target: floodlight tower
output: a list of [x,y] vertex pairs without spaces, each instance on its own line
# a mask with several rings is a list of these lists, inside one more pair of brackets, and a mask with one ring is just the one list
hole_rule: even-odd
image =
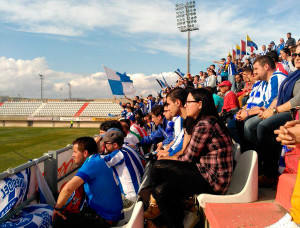
[[68,83],[69,89],[69,98],[71,101],[72,96],[71,98],[71,85],[72,84]]
[[39,75],[39,76],[41,80],[41,100],[43,100],[43,90],[44,80],[44,76],[40,74]]
[[196,14],[195,1],[189,1],[189,2],[177,4],[175,8],[176,10],[177,25],[178,29],[182,32],[188,32],[187,47],[187,73],[190,73],[190,32],[195,30],[199,30],[197,23],[197,18]]

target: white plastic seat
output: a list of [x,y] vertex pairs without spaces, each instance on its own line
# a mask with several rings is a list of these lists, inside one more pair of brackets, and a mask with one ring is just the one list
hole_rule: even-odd
[[144,227],[144,212],[143,203],[142,201],[138,201],[134,206],[133,210],[129,210],[127,211],[125,210],[124,214],[125,218],[117,223],[117,226],[113,228],[127,227],[125,228],[140,228]]
[[200,194],[197,199],[201,207],[204,208],[206,203],[245,203],[257,201],[258,197],[258,157],[256,151],[250,150],[243,153],[239,158],[236,165],[235,169],[233,173],[232,179],[228,189],[225,195]]
[[240,144],[238,143],[234,143],[233,146],[233,157],[235,161],[239,161],[238,160],[241,154]]

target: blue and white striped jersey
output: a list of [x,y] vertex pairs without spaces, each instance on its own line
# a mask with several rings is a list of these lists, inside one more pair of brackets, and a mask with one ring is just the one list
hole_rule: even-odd
[[264,87],[266,82],[265,81],[261,81],[259,80],[254,83],[252,87],[252,90],[247,101],[247,109],[250,109],[257,106],[261,107],[263,104],[263,95]]
[[125,197],[130,200],[134,200],[139,189],[140,182],[144,172],[144,169],[140,159],[137,153],[134,149],[127,145],[123,145],[122,149],[116,150],[109,154],[104,156],[104,159],[108,167],[112,167],[114,173],[119,183],[121,190]]
[[275,71],[271,77],[267,83],[266,81],[266,86],[264,87],[263,102],[263,106],[268,109],[274,99],[277,98],[278,94],[279,88],[281,84],[286,77],[286,75],[281,72],[277,71]]
[[170,153],[169,156],[172,156],[182,149],[183,140],[184,136],[183,123],[183,118],[179,116],[177,116],[172,119],[172,120],[174,123],[174,138],[173,143],[169,150],[167,151]]

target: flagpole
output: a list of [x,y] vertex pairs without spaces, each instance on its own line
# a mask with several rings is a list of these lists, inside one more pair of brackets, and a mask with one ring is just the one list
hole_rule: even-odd
[[246,34],[246,41],[245,39],[246,43],[245,45],[246,53],[246,58],[248,58],[247,53],[247,32]]

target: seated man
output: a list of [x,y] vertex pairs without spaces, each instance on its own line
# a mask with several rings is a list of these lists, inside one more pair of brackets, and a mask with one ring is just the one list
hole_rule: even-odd
[[[73,143],[73,157],[75,164],[82,165],[75,176],[64,186],[58,197],[57,203],[54,207],[53,218],[54,223],[53,227],[109,227],[115,225],[119,220],[123,219],[123,212],[122,214],[123,207],[120,190],[115,181],[112,170],[106,164],[97,152],[97,145],[93,138],[89,137],[83,137],[76,139]],[[65,215],[61,213],[63,207],[74,191],[82,185],[83,184],[87,202],[87,207],[84,207],[82,211],[78,214],[71,214]]]
[[221,93],[224,94],[224,100],[223,104],[222,113],[226,112],[230,112],[232,110],[239,108],[239,103],[235,93],[232,91],[231,90],[232,85],[230,81],[226,80],[228,81],[224,81],[218,85],[219,88]]
[[164,110],[163,106],[159,105],[158,105],[153,108],[151,112],[152,118],[153,121],[158,128],[156,131],[152,132],[152,134],[141,139],[140,143],[139,144],[143,146],[143,145],[148,144],[157,144],[161,142],[163,142],[158,147],[159,150],[161,146],[168,145],[174,138],[173,131],[174,133],[174,124],[172,121],[168,121],[164,116],[163,114]]
[[187,91],[181,88],[176,88],[171,91],[171,92],[167,94],[167,98],[166,99],[167,101],[165,109],[173,120],[174,124],[174,140],[170,143],[168,147],[163,150],[159,151],[157,154],[158,157],[165,156],[172,156],[174,155],[182,149],[183,141],[184,138],[183,121],[186,117],[186,111],[184,106],[186,101],[187,95]]
[[140,159],[136,151],[129,146],[123,145],[124,141],[124,136],[120,131],[108,130],[103,139],[105,146],[106,151],[105,152],[106,155],[103,157],[108,167],[112,167],[113,171],[119,182],[119,186],[124,197],[130,201],[134,201],[138,192],[141,179],[143,175],[144,169]]

